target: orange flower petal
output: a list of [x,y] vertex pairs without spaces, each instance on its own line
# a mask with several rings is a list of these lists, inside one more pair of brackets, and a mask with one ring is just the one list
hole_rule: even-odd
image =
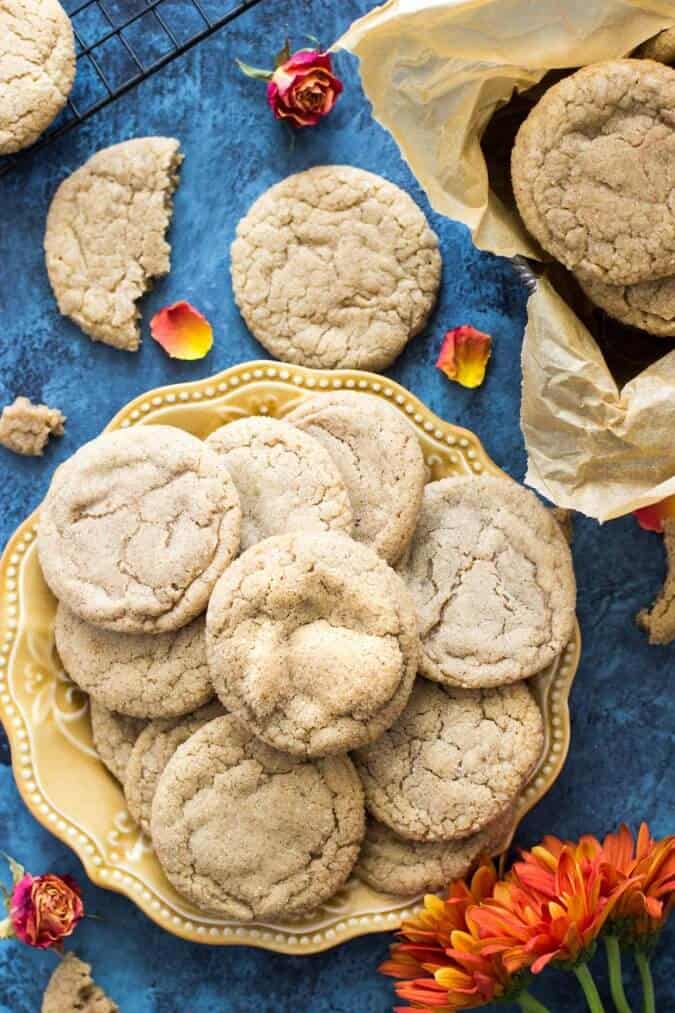
[[185,300],[181,300],[158,311],[151,320],[150,327],[152,336],[163,348],[170,357],[182,360],[195,360],[203,358],[210,350],[213,344],[213,334],[211,324],[198,310]]
[[436,365],[449,378],[468,388],[475,388],[481,385],[484,379],[487,365],[491,352],[491,336],[468,325],[463,325],[447,332],[444,338]]
[[661,533],[664,531],[664,524],[666,520],[675,519],[675,495],[671,495],[665,499],[655,504],[634,511],[634,515],[640,527],[646,530]]

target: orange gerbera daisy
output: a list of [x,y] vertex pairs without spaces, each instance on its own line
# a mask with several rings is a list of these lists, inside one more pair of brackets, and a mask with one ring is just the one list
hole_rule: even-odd
[[633,882],[629,877],[612,885],[604,874],[604,857],[601,845],[592,837],[582,837],[577,845],[547,836],[539,847],[523,852],[521,861],[516,863],[505,881],[495,887],[493,895],[469,913],[468,921],[476,926],[485,955],[499,955],[507,971],[513,974],[525,967],[537,974],[552,961],[571,965],[588,958],[605,923],[623,894]]
[[652,839],[647,823],[640,826],[636,841],[624,823],[615,833],[607,835],[602,843],[602,853],[606,864],[605,875],[613,887],[629,879],[630,885],[622,893],[612,911],[610,917],[612,925],[626,941],[634,941],[658,934],[675,902],[675,836],[671,835],[659,841]]
[[[475,872],[469,884],[459,879],[450,886],[447,899],[443,900],[434,895],[425,896],[424,909],[417,917],[402,922],[400,934],[407,941],[394,944],[391,948],[391,958],[378,968],[383,973],[402,980],[395,985],[398,997],[416,1004],[416,1008],[440,1013],[478,1007],[512,992],[514,985],[499,956],[486,957],[483,952],[483,945],[470,921],[470,912],[494,891],[497,877],[493,863],[484,863]],[[398,1007],[397,1013],[409,1008]]]

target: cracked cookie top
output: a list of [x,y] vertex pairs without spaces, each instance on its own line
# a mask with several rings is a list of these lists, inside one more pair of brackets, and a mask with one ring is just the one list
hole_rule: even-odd
[[459,840],[435,842],[410,841],[398,836],[387,826],[369,818],[366,825],[366,833],[354,873],[375,890],[400,896],[412,896],[439,891],[456,879],[464,877],[482,856],[491,854],[505,842],[511,820],[507,812],[477,834]]
[[323,445],[337,465],[349,494],[354,514],[353,538],[369,546],[391,563],[399,557],[410,540],[418,518],[426,476],[424,458],[414,430],[396,408],[377,397],[347,391],[309,397],[286,417],[287,421],[307,433]]
[[56,470],[40,512],[38,551],[44,576],[53,593],[81,618],[103,628],[126,633],[156,633],[178,629],[203,611],[215,582],[238,550],[241,513],[236,488],[215,454],[198,439],[174,427],[149,425],[106,433],[85,445]]
[[91,698],[90,703],[90,714],[94,746],[102,762],[118,781],[124,782],[127,767],[133,747],[138,737],[147,724],[145,720],[118,714],[107,709]]
[[170,268],[170,247],[165,237],[172,215],[172,196],[178,183],[178,171],[182,158],[177,140],[163,137],[143,137],[126,141],[98,152],[59,186],[48,211],[44,245],[49,279],[61,313],[71,318],[89,337],[123,350],[135,351],[140,343],[138,299],[150,288],[154,278],[167,274]]
[[554,660],[567,644],[573,632],[576,591],[570,549],[558,523],[530,491],[511,481],[489,476],[445,479],[426,485],[419,522],[409,547],[397,567],[406,582],[416,604],[422,649],[421,672],[429,678],[452,686],[483,687],[513,682],[536,674]]
[[207,702],[213,695],[206,657],[203,615],[178,631],[156,635],[117,633],[85,623],[60,602],[56,615],[54,630],[57,650],[67,673],[78,685],[106,708],[127,715],[144,718],[159,718],[186,714]]
[[166,766],[178,747],[211,720],[224,714],[222,706],[216,701],[201,708],[193,714],[181,717],[151,721],[141,732],[132,749],[126,768],[123,787],[129,813],[146,835],[150,835],[152,801],[160,778]]
[[260,738],[279,749],[298,756],[315,756],[341,752],[372,741],[401,714],[411,690],[419,658],[414,606],[402,581],[373,551],[336,532],[281,535],[259,543],[237,558],[216,585],[207,612],[207,654],[214,687],[224,706],[247,724]]
[[254,417],[235,421],[221,427],[209,436],[206,442],[224,463],[239,493],[242,511],[241,551],[268,537],[292,531],[317,531],[342,530],[348,534],[352,527],[352,511],[346,487],[337,466],[320,443],[286,422],[265,417]]
[[675,70],[650,60],[625,59],[592,64],[563,79],[544,94],[519,130],[512,154],[512,177],[518,208],[527,228],[548,252],[581,276],[615,285],[631,284],[675,274],[675,130]]
[[0,0],[0,156],[14,152],[33,144],[65,105],[75,77],[75,49],[73,32],[68,16],[57,0]]
[[316,167],[284,179],[259,197],[239,224],[231,252],[231,272],[235,299],[249,328],[268,351],[284,361],[321,368],[349,367],[379,370],[392,363],[410,338],[422,330],[436,301],[442,268],[437,239],[421,210],[405,191],[375,174],[350,166],[329,165]]
[[675,337],[675,276],[668,277],[624,286],[610,285],[597,281],[590,281],[583,278],[578,279],[583,290],[592,301],[615,319],[659,337]]
[[161,865],[174,887],[194,904],[240,921],[306,913],[321,904],[342,886],[352,870],[364,832],[363,793],[352,763],[346,755],[307,762],[287,756],[261,742],[230,714],[210,722],[177,749],[160,778],[152,808],[151,835]]
[[417,841],[445,841],[465,838],[485,828],[513,803],[539,759],[544,743],[544,723],[538,706],[524,683],[488,690],[463,690],[438,686],[419,678],[405,710],[396,723],[374,744],[353,754],[364,788],[367,808],[373,816],[404,838]]

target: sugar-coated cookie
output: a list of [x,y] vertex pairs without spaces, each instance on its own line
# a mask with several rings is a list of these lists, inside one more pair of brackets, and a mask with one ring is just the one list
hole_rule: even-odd
[[0,156],[15,152],[34,143],[62,109],[72,88],[76,68],[74,35],[69,17],[57,0],[0,0]]
[[464,877],[481,857],[491,855],[503,845],[508,834],[511,818],[508,812],[477,833],[459,840],[436,842],[410,841],[397,835],[387,826],[369,817],[366,826],[366,833],[354,873],[375,890],[400,896],[412,896],[439,891],[448,887],[453,880]]
[[82,619],[110,630],[128,633],[156,633],[179,629],[205,609],[214,583],[238,551],[241,513],[238,495],[229,475],[213,451],[193,436],[175,427],[148,425],[108,432],[82,447],[56,470],[41,510],[38,534],[39,558],[46,581],[55,595]]
[[304,401],[287,416],[288,421],[321,443],[337,465],[349,494],[354,514],[353,538],[369,546],[390,562],[395,562],[410,540],[418,518],[426,476],[423,455],[415,432],[398,410],[382,399],[349,390],[314,396]]
[[485,687],[514,682],[536,674],[553,661],[570,641],[575,621],[576,586],[570,550],[560,525],[533,493],[512,481],[491,476],[446,478],[426,485],[419,522],[412,540],[397,567],[416,603],[422,647],[421,673],[443,684],[471,687]]
[[317,756],[341,752],[372,741],[394,722],[405,706],[415,677],[419,653],[414,606],[402,581],[392,569],[371,550],[338,532],[281,535],[259,543],[240,556],[228,569],[215,587],[207,612],[207,654],[214,687],[224,706],[248,725],[264,741],[295,756]]
[[675,275],[625,286],[610,285],[600,281],[579,278],[580,285],[590,299],[612,317],[628,325],[639,328],[659,337],[675,337]]
[[666,65],[649,60],[622,59],[590,64],[552,86],[533,109],[518,132],[512,154],[512,178],[517,205],[526,227],[549,253],[580,277],[613,285],[628,285],[675,275],[675,208],[671,197],[675,186],[675,131],[672,124],[675,105],[675,71]]
[[90,714],[94,746],[102,762],[118,781],[124,782],[127,767],[133,747],[138,737],[147,724],[145,720],[117,714],[90,700]]
[[134,745],[126,769],[123,785],[129,813],[146,834],[150,835],[150,827],[152,803],[158,782],[167,764],[179,746],[211,720],[225,713],[221,705],[213,701],[192,714],[181,717],[151,721],[141,732]]
[[231,271],[235,299],[250,330],[267,350],[284,361],[322,368],[349,367],[382,370],[398,356],[409,339],[422,330],[436,301],[441,275],[441,260],[437,239],[421,210],[407,193],[382,177],[351,166],[324,165],[289,176],[260,196],[239,224],[231,252]]
[[139,718],[157,718],[184,715],[203,705],[214,695],[206,661],[204,618],[200,617],[178,631],[154,635],[117,633],[85,623],[60,602],[56,615],[54,630],[57,650],[68,674],[78,685],[107,709]]
[[195,905],[243,922],[256,918],[286,917],[311,911],[333,895],[346,882],[356,860],[364,831],[363,793],[352,763],[346,755],[307,762],[284,755],[259,741],[232,715],[212,720],[177,749],[160,778],[152,808],[151,834],[160,863],[173,886]]
[[352,511],[348,493],[337,466],[320,443],[287,422],[265,417],[253,417],[234,421],[215,430],[205,441],[224,463],[239,493],[242,511],[241,547],[243,551],[264,538],[292,531],[317,531],[340,530],[350,534],[352,527]]
[[49,279],[61,313],[71,318],[90,338],[127,351],[135,351],[140,345],[139,310],[136,303],[151,286],[154,278],[167,274],[170,268],[170,247],[165,236],[172,216],[172,196],[178,184],[178,171],[182,158],[177,140],[163,137],[141,137],[99,151],[60,185],[49,208],[44,244]]
[[514,802],[540,757],[544,741],[544,723],[539,707],[524,683],[487,690],[448,689],[419,678],[403,715],[376,743],[353,754],[364,788],[367,808],[374,817],[404,838],[416,841],[448,841],[466,838],[486,827]]

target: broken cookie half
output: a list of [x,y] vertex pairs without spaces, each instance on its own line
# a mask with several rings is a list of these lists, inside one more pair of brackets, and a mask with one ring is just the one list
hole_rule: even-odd
[[177,139],[161,137],[144,137],[126,141],[98,152],[59,186],[49,209],[44,242],[48,275],[61,313],[70,317],[90,338],[127,351],[136,351],[141,342],[137,301],[152,287],[153,279],[169,273],[171,249],[166,237],[172,214],[172,196],[178,184],[178,174],[182,157]]
[[119,1006],[106,996],[102,989],[91,979],[91,967],[69,952],[60,962],[53,973],[43,997],[42,1013],[72,1013],[72,1011],[83,1011],[83,1013],[119,1013]]

